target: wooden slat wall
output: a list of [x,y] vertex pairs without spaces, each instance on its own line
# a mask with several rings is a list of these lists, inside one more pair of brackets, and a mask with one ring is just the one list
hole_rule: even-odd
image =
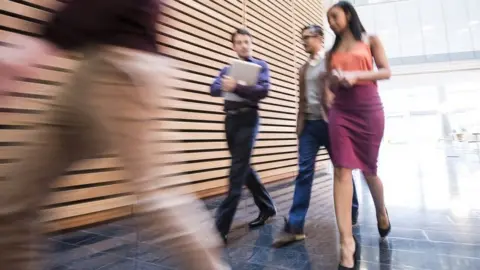
[[[266,60],[270,66],[272,86],[269,97],[261,103],[261,127],[252,162],[265,183],[293,177],[297,169],[297,143],[295,131],[298,91],[297,70],[306,58],[301,41],[300,29],[305,25],[313,23],[322,24],[323,9],[321,0],[229,0],[167,0],[162,11],[162,20],[158,24],[159,30],[158,41],[164,53],[172,59],[173,66],[179,69],[171,83],[173,89],[168,104],[172,111],[164,126],[174,139],[171,145],[176,157],[183,162],[170,164],[176,170],[188,173],[188,178],[169,177],[170,183],[178,187],[186,186],[201,197],[218,194],[226,191],[229,163],[229,155],[225,141],[222,107],[223,99],[209,97],[209,85],[222,67],[228,64],[235,55],[231,49],[230,34],[238,27],[247,27],[254,36],[254,57]],[[73,165],[52,187],[53,193],[45,204],[43,220],[47,226],[47,232],[75,227],[125,216],[131,214],[133,198],[122,170],[122,165],[112,152],[96,158],[83,161]],[[78,54],[67,53],[36,66],[37,73],[21,82],[21,94],[16,94],[9,103],[0,108],[0,172],[4,172],[10,166],[17,161],[23,151],[27,151],[36,124],[41,123],[42,117],[63,84],[67,82],[80,58]],[[11,1],[0,0],[0,46],[9,46],[7,36],[22,35],[38,36],[42,25],[62,4],[54,0],[37,0]],[[327,157],[322,150],[317,163],[319,168]]]

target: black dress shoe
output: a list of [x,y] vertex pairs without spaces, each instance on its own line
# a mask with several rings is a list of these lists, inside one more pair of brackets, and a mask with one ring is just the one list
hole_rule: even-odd
[[254,228],[256,227],[263,226],[268,220],[276,215],[276,213],[260,213],[260,214],[256,219],[252,221],[248,224],[250,228]]

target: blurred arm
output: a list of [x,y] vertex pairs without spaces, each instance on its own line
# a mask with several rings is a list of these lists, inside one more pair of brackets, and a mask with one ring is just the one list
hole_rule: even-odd
[[220,73],[215,79],[210,88],[210,92],[211,96],[218,97],[222,96],[223,95],[222,86],[222,77],[227,74],[226,73],[227,67],[224,67],[220,72]]

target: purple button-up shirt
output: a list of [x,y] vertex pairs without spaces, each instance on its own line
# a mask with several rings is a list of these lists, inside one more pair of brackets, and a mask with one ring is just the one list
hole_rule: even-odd
[[[237,85],[233,92],[234,93],[243,98],[246,99],[246,102],[225,101],[225,109],[228,110],[233,109],[237,109],[243,107],[251,107],[258,108],[258,102],[268,96],[268,93],[270,85],[270,78],[268,65],[265,61],[257,59],[251,57],[246,60],[261,66],[261,68],[257,83],[251,86],[243,85]],[[229,66],[222,68],[219,75],[215,79],[212,85],[211,84],[210,92],[212,96],[218,97],[222,96],[223,91],[222,90],[221,81],[222,77],[226,75],[228,71]]]

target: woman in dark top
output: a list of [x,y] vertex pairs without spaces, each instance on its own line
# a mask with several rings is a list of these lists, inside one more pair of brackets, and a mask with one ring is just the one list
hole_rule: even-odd
[[[173,158],[157,155],[159,144],[151,145],[152,124],[159,125],[150,120],[158,116],[159,92],[167,91],[160,82],[165,68],[161,58],[156,53],[156,22],[159,9],[158,0],[73,0],[64,6],[46,26],[44,40],[18,36],[15,43],[22,45],[20,49],[0,48],[0,90],[5,94],[15,90],[14,79],[24,75],[33,64],[43,62],[47,55],[53,54],[60,49],[88,52],[70,82],[55,100],[55,105],[46,114],[47,123],[41,127],[29,152],[20,154],[23,158],[10,169],[0,183],[0,268],[20,270],[42,269],[39,264],[42,248],[37,241],[39,224],[36,214],[46,197],[53,180],[62,174],[73,162],[100,154],[113,148],[118,151],[126,170],[126,178],[132,180],[136,196],[124,204],[135,203],[139,224],[148,235],[140,237],[151,244],[169,248],[178,258],[177,262],[182,269],[199,269],[204,270],[229,269],[220,259],[220,240],[214,231],[208,212],[193,196],[184,196],[159,191],[163,186],[158,171],[159,158]],[[162,171],[172,169],[163,166]]]

